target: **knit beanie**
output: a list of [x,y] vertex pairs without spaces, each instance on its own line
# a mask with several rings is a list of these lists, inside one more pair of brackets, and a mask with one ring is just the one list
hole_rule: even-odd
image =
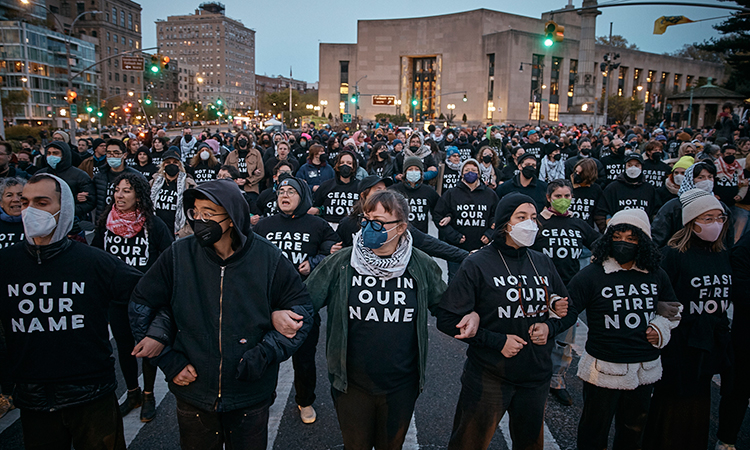
[[419,157],[411,156],[404,159],[403,169],[404,173],[411,167],[417,166],[420,169],[420,171],[424,172],[424,166],[422,161]]
[[463,170],[467,163],[468,164],[474,164],[479,170],[479,163],[476,159],[472,158],[470,158],[463,162],[462,161],[459,171],[460,174],[463,174]]
[[536,157],[534,154],[530,153],[526,152],[528,153],[525,153],[518,158],[517,165],[520,166],[521,166],[524,160],[532,158],[536,161]]
[[693,165],[695,161],[693,157],[689,156],[684,156],[678,160],[674,165],[672,169],[673,173],[675,171],[674,170],[679,168],[686,169]]
[[697,217],[706,212],[713,210],[718,210],[723,211],[723,208],[720,202],[711,194],[701,189],[696,188],[685,192],[679,196],[680,202],[682,206],[682,223],[685,225]]
[[517,192],[513,192],[504,196],[499,202],[496,208],[495,215],[495,230],[493,234],[493,238],[494,240],[502,238],[504,234],[504,230],[501,229],[504,225],[508,223],[511,217],[518,207],[523,204],[529,203],[533,205],[536,210],[537,207],[536,202],[529,196]]
[[98,138],[94,140],[92,146],[92,150],[97,148],[98,146],[102,144],[106,144],[106,142],[104,139]]
[[634,226],[640,229],[650,238],[651,236],[651,228],[648,216],[644,210],[640,209],[625,209],[614,214],[607,225],[607,229],[619,224],[626,224]]
[[69,134],[61,130],[57,130],[52,134],[60,134],[63,138],[63,140],[64,142],[69,144],[70,142],[70,138]]
[[448,158],[454,154],[460,154],[460,150],[455,146],[450,146],[446,147],[446,154]]

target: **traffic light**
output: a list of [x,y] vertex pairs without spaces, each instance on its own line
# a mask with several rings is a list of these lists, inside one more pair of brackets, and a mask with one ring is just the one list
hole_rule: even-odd
[[152,103],[152,99],[149,97],[148,96],[145,100],[145,102],[147,105],[151,105]]
[[100,111],[99,110],[96,114],[100,119],[103,115],[104,114]]
[[69,89],[66,94],[67,96],[67,101],[69,104],[76,103],[77,95],[76,91]]
[[89,106],[87,106],[86,109],[87,113],[91,114],[93,111],[93,107]]
[[151,58],[151,62],[149,70],[154,74],[155,74],[159,73],[160,69],[159,63],[160,65],[159,57],[156,55],[152,55]]
[[543,42],[545,47],[550,47],[556,42],[562,42],[564,38],[564,26],[558,25],[555,21],[549,20],[545,25],[544,31],[545,33],[545,37]]
[[161,68],[168,71],[169,67],[168,65],[170,61],[170,57],[166,56],[162,56],[161,59]]
[[216,104],[220,106],[222,105],[222,101],[221,99],[217,99],[216,103],[218,103]]
[[359,95],[355,94],[350,98],[351,103],[356,104],[358,101],[358,96]]
[[418,104],[419,103],[417,99],[416,98],[412,100],[412,105],[416,107]]

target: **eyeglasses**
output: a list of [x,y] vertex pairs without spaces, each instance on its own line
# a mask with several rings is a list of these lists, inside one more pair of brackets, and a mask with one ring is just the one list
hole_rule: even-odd
[[224,215],[228,215],[228,213],[214,213],[198,211],[192,208],[187,210],[187,215],[188,219],[195,221],[199,220],[206,223],[213,217],[223,216]]
[[384,222],[377,220],[371,220],[364,217],[364,215],[359,215],[359,222],[362,229],[364,229],[369,223],[374,231],[378,232],[382,231],[385,227],[385,225],[392,224],[400,223],[401,221],[399,220]]
[[725,215],[721,215],[717,217],[696,218],[696,222],[702,224],[711,224],[715,222],[717,222],[721,224],[725,223],[728,217]]
[[292,197],[298,194],[296,190],[294,189],[282,189],[277,191],[278,192],[278,196]]

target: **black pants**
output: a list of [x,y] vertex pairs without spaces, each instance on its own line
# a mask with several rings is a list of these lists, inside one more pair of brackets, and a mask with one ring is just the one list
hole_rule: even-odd
[[72,444],[75,449],[120,450],[126,450],[122,419],[120,415],[117,399],[114,392],[87,404],[62,409],[54,412],[40,412],[21,409],[21,421],[24,438],[25,450],[70,450]]
[[[139,387],[138,380],[138,367],[137,358],[131,355],[135,345],[135,340],[130,327],[128,314],[126,305],[111,305],[109,309],[109,322],[117,346],[118,358],[125,382],[128,390],[133,390]],[[144,358],[142,364],[144,383],[144,391],[149,392],[153,392],[157,369]]]
[[242,409],[225,412],[204,411],[176,398],[177,414],[180,436],[180,443],[183,450],[247,450],[266,450],[267,442],[269,411],[272,399],[261,404]]
[[4,333],[4,329],[0,325],[0,394],[11,395],[13,390],[13,384],[11,380],[10,366]]
[[488,448],[500,421],[506,412],[509,414],[509,425],[513,450],[542,450],[544,445],[543,432],[544,415],[549,388],[549,382],[545,382],[536,387],[531,388],[515,386],[501,381],[498,377],[467,359],[462,376],[462,388],[459,398],[448,448],[450,450],[472,450]]
[[[750,360],[747,356],[746,350],[750,344],[750,336],[738,336],[738,332],[733,331],[732,340],[735,354],[733,366],[721,374],[721,399],[719,411],[719,425],[716,437],[724,443],[735,444],[747,410],[750,397],[750,383],[748,383],[747,376],[750,371]],[[735,310],[735,325],[737,325],[737,314]]]
[[643,438],[643,434],[648,415],[653,385],[643,385],[633,390],[619,390],[603,388],[584,381],[583,386],[583,395],[584,405],[578,429],[578,450],[600,450],[608,448],[608,437],[613,418],[615,422],[615,434],[612,450],[633,450],[640,449]]
[[371,450],[374,446],[375,450],[397,450],[402,448],[414,409],[415,402],[419,394],[418,386],[412,386],[387,395],[373,395],[354,386],[350,383],[346,393],[337,390],[332,387],[332,396],[342,434],[345,450]]
[[315,392],[317,375],[315,361],[316,348],[319,339],[320,323],[320,316],[317,312],[314,317],[313,327],[310,331],[305,341],[292,356],[294,372],[295,398],[296,403],[300,406],[305,407],[312,405],[316,399]]

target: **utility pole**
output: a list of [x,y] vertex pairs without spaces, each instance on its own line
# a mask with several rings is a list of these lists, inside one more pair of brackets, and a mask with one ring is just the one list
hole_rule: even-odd
[[[603,115],[605,128],[608,123],[608,100],[612,75],[612,69],[617,69],[621,64],[612,62],[620,57],[619,53],[608,52],[605,56],[605,62],[601,64],[602,71],[606,71],[606,82],[604,96],[604,106]],[[612,47],[612,31],[613,23],[610,21],[609,44]]]

